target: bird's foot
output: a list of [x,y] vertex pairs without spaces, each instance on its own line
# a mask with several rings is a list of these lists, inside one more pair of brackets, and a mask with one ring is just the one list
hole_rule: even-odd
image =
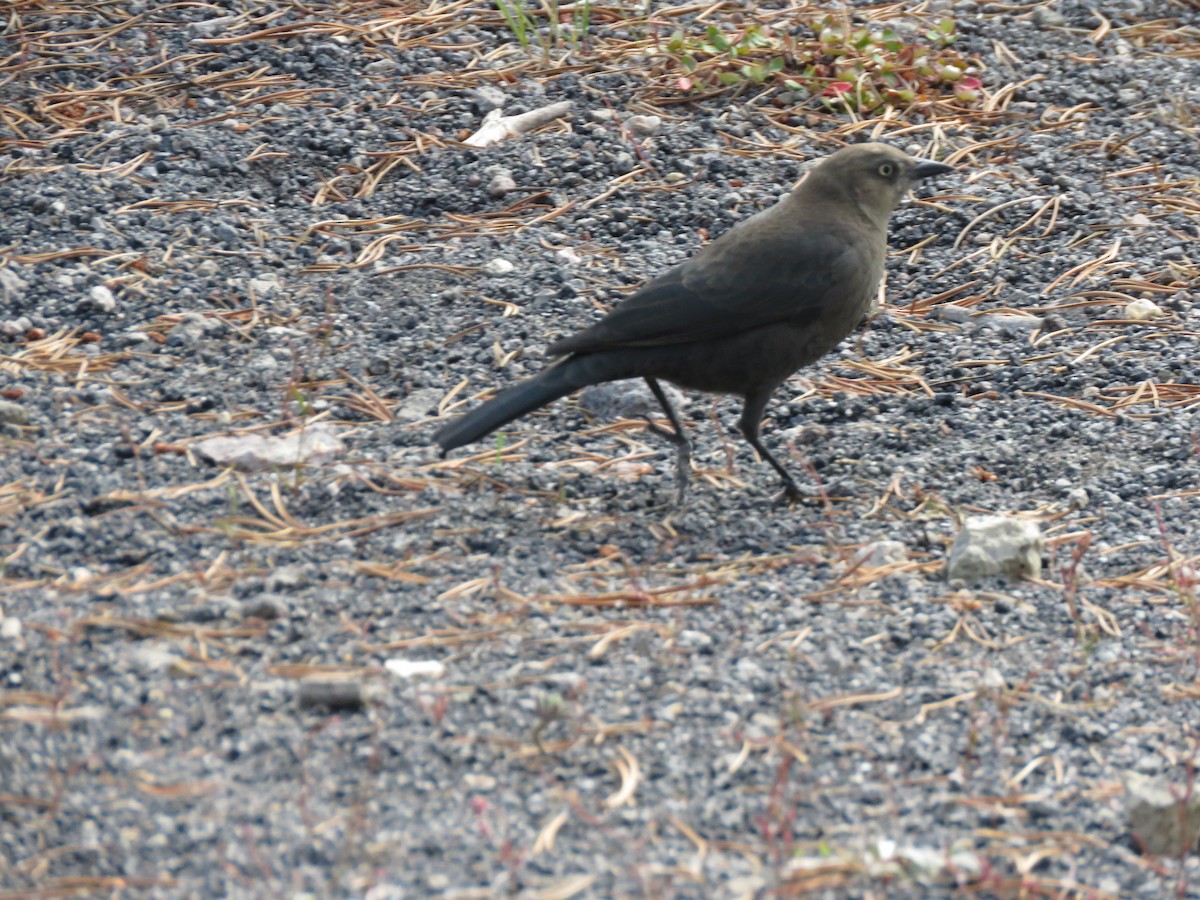
[[804,502],[808,499],[799,490],[795,485],[789,485],[773,497],[772,505],[779,507],[784,506],[790,508],[796,505]]

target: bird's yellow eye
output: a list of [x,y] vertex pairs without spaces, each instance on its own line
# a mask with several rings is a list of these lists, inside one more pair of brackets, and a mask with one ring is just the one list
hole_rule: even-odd
[[890,178],[895,174],[896,168],[891,162],[885,162],[880,165],[877,170],[879,175],[885,178]]

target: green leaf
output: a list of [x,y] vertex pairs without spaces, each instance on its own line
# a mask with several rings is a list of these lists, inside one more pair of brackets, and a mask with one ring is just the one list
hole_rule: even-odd
[[731,47],[728,41],[715,26],[709,26],[707,30],[707,41],[719,52],[725,52]]

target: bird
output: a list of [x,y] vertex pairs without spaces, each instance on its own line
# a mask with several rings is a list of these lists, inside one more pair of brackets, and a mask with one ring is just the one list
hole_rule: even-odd
[[746,219],[678,265],[639,288],[591,326],[551,343],[546,352],[559,360],[441,428],[434,436],[442,454],[476,441],[516,419],[588,385],[641,377],[663,409],[671,429],[663,428],[647,416],[647,426],[674,446],[677,456],[675,506],[683,507],[689,485],[691,444],[660,382],[665,381],[686,389],[737,396],[743,400],[739,429],[760,459],[770,464],[784,484],[781,499],[794,503],[803,496],[794,478],[762,442],[759,423],[774,392],[792,373],[824,356],[856,328],[872,307],[884,271],[889,218],[915,183],[954,171],[951,165],[911,156],[887,144],[872,142],[847,146],[825,157],[778,203]]

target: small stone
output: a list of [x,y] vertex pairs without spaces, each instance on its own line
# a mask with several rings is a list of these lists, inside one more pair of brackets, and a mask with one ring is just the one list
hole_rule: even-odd
[[882,540],[867,544],[858,550],[851,559],[850,568],[855,569],[861,568],[872,569],[908,561],[908,551],[906,546],[903,542],[896,540]]
[[[0,325],[0,335],[10,339],[17,338],[25,335],[33,326],[31,320],[26,317],[3,321]],[[0,270],[1,274],[5,270]]]
[[380,59],[368,63],[364,68],[367,74],[375,77],[390,75],[396,72],[398,66],[397,62],[391,59]]
[[1140,298],[1131,302],[1124,307],[1124,317],[1131,320],[1142,321],[1158,318],[1164,315],[1162,309],[1152,301],[1144,298]]
[[972,320],[972,316],[970,311],[962,307],[951,304],[939,307],[939,316],[942,320],[956,324],[964,324]]
[[634,156],[630,153],[622,151],[614,156],[612,163],[613,170],[620,174],[624,174],[632,171],[636,163]]
[[281,287],[279,276],[273,272],[262,273],[249,280],[249,287],[258,297],[263,298],[269,297],[278,292]]
[[205,333],[206,325],[204,317],[197,313],[186,313],[171,330],[168,336],[168,345],[173,346],[193,346],[203,339]]
[[115,337],[113,342],[115,347],[143,347],[149,343],[154,343],[154,339],[144,331],[126,331],[125,333]]
[[1006,683],[1005,679],[1000,671],[993,667],[987,667],[984,670],[980,679],[980,686],[984,689],[991,691],[1000,691],[1006,688]]
[[654,115],[635,115],[628,118],[625,122],[626,127],[634,136],[641,137],[646,137],[651,135],[658,131],[661,127],[662,121],[661,117]]
[[168,670],[180,661],[180,656],[163,648],[148,644],[135,647],[129,654],[133,662],[141,668],[150,672]]
[[1200,845],[1200,793],[1184,784],[1172,785],[1162,780],[1150,778],[1134,772],[1127,772],[1125,778],[1126,793],[1125,804],[1130,826],[1137,841],[1147,853],[1171,857],[1180,857],[1197,849]]
[[30,420],[28,412],[24,407],[17,403],[11,401],[0,399],[0,424],[11,425],[28,425]]
[[801,446],[814,446],[822,443],[828,439],[830,433],[828,427],[819,423],[808,423],[794,428],[785,430],[780,436],[784,443],[792,441]]
[[105,313],[111,313],[116,307],[116,300],[111,290],[104,285],[96,285],[89,291],[89,305],[96,310]]
[[1066,23],[1065,17],[1055,9],[1043,6],[1039,6],[1033,10],[1033,17],[1034,21],[1038,26],[1043,28],[1056,27],[1063,27]]
[[[230,466],[246,471],[256,472],[275,468],[292,471],[303,465],[319,465],[330,461],[344,452],[345,446],[338,436],[322,422],[287,435],[275,436],[256,434],[221,435],[204,439],[193,445],[198,456],[216,466]],[[260,366],[273,368],[279,364],[268,355],[254,362]]]
[[506,96],[503,91],[492,85],[483,85],[470,91],[469,96],[471,97],[473,110],[479,115],[483,115],[494,110],[502,109],[506,102]]
[[1069,508],[1076,510],[1080,510],[1086,508],[1090,502],[1090,496],[1086,489],[1079,487],[1074,487],[1067,491],[1066,498]]
[[510,174],[500,173],[492,177],[485,188],[488,195],[496,199],[502,198],[507,194],[517,189],[517,184]]
[[706,633],[691,629],[682,629],[678,635],[675,642],[677,646],[684,649],[697,650],[706,650],[712,647],[714,641],[712,637]]
[[395,419],[401,422],[414,422],[437,414],[438,405],[446,393],[440,388],[421,388],[414,391],[398,403],[393,412]]
[[275,594],[263,594],[245,602],[241,606],[241,615],[246,618],[254,618],[266,621],[270,621],[279,619],[286,615],[286,606],[281,597]]
[[0,268],[0,293],[6,301],[10,300],[20,295],[26,287],[25,282],[9,267]]
[[497,277],[502,277],[511,274],[516,268],[513,263],[503,258],[498,257],[486,262],[482,268],[485,273]]
[[267,588],[271,591],[290,590],[298,590],[307,586],[311,580],[303,568],[295,565],[283,565],[275,569],[266,579]]
[[1001,576],[1016,580],[1024,576],[1038,577],[1041,573],[1041,558],[1044,542],[1039,526],[1035,522],[1004,516],[968,516],[950,552],[946,568],[947,579],[971,582],[990,577]]

